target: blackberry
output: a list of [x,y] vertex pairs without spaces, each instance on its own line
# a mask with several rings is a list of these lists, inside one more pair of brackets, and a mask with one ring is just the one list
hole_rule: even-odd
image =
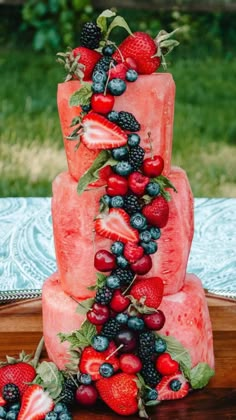
[[134,194],[129,194],[124,197],[124,205],[123,207],[129,215],[131,215],[133,214],[141,211],[141,207],[138,200],[137,196],[133,195]]
[[139,357],[144,361],[148,358],[150,359],[155,352],[155,341],[156,339],[154,333],[147,331],[148,332],[143,332],[139,335],[138,352]]
[[73,390],[76,390],[78,387],[77,379],[76,375],[74,376],[73,376],[66,378],[65,382],[64,383],[64,387],[69,388]]
[[139,169],[143,162],[145,152],[143,148],[139,146],[135,147],[130,148],[129,153],[129,162],[132,166],[135,171]]
[[93,71],[95,72],[96,71],[102,70],[106,72],[109,70],[111,64],[115,66],[117,64],[115,60],[110,56],[103,56],[96,64]]
[[61,393],[60,394],[60,398],[64,404],[73,404],[73,403],[75,400],[75,390],[70,387],[64,386]]
[[122,129],[135,132],[140,130],[140,125],[132,113],[122,111],[119,112],[119,117],[117,123]]
[[113,339],[117,334],[120,330],[121,326],[120,323],[117,322],[115,318],[111,318],[104,324],[100,334],[105,336],[109,339]]
[[109,288],[105,286],[103,286],[97,290],[95,298],[95,302],[99,303],[103,305],[107,305],[111,300],[112,299],[113,291]]
[[2,392],[3,399],[9,403],[13,403],[18,401],[20,398],[20,392],[18,386],[12,383],[8,383],[10,384],[6,384],[3,388],[3,394]]
[[99,43],[101,39],[101,29],[93,22],[88,22],[83,25],[80,37],[80,42],[81,46],[91,49],[95,49],[99,47]]
[[112,274],[117,276],[120,280],[121,287],[124,286],[128,286],[132,281],[134,277],[134,273],[130,270],[126,269],[118,268],[114,270],[113,269]]
[[144,380],[146,384],[147,385],[151,387],[155,387],[160,381],[161,380],[161,376],[157,371],[155,368],[154,362],[150,360],[147,360],[143,362],[143,366],[141,371],[141,375],[142,375]]

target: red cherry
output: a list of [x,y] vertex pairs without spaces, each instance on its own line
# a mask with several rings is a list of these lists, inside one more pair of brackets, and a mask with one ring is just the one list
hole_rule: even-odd
[[81,384],[77,389],[75,394],[75,398],[78,403],[82,405],[87,406],[93,405],[96,401],[98,397],[98,393],[96,389],[93,385],[85,385]]
[[164,162],[163,158],[159,155],[155,155],[155,156],[148,158],[146,158],[143,162],[143,166],[142,166],[144,174],[150,177],[155,177],[161,175],[162,172],[164,167]]
[[116,267],[116,259],[114,255],[110,252],[102,249],[102,250],[97,251],[94,258],[94,265],[97,270],[103,272],[108,272],[112,270]]
[[136,61],[132,58],[131,57],[127,57],[126,59],[125,57],[125,62],[126,66],[130,69],[136,70],[137,72],[137,65]]
[[130,330],[129,330],[126,329],[119,331],[114,340],[118,348],[122,343],[123,346],[120,350],[121,353],[128,353],[132,351],[136,348],[137,342],[137,340],[135,334]]
[[119,175],[115,174],[114,174],[108,178],[107,182],[107,186],[106,191],[108,195],[113,196],[120,195],[124,195],[127,193],[128,189],[128,183],[127,179]]
[[128,184],[133,193],[139,196],[141,196],[145,193],[145,189],[150,180],[149,178],[143,175],[139,172],[134,172],[129,176],[128,180]]
[[151,330],[159,330],[164,326],[165,322],[165,317],[164,313],[160,310],[157,310],[155,313],[146,315],[143,316],[144,321],[146,326]]
[[93,110],[94,111],[101,114],[106,114],[110,112],[113,108],[115,100],[114,96],[107,94],[105,95],[101,93],[96,93],[92,95],[91,102],[91,106]]
[[120,369],[124,372],[130,374],[134,374],[139,372],[142,368],[142,363],[139,357],[133,354],[131,354],[127,353],[120,356]]
[[143,275],[149,272],[152,267],[152,260],[150,256],[151,255],[144,255],[143,257],[134,263],[130,265],[131,270],[135,273],[139,275]]
[[91,309],[87,313],[87,318],[92,324],[97,325],[101,325],[105,323],[109,318],[109,308],[106,306],[98,303],[94,303]]
[[163,375],[169,375],[176,374],[179,370],[179,363],[171,358],[170,354],[168,353],[163,353],[157,358],[156,363],[156,369]]
[[115,290],[115,291],[113,294],[110,304],[111,309],[114,311],[119,313],[125,311],[128,307],[130,303],[130,302],[129,298],[123,295],[120,290]]

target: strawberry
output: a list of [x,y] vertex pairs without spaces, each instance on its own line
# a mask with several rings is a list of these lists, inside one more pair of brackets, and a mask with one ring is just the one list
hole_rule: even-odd
[[151,203],[143,207],[142,212],[143,214],[146,218],[148,222],[149,223],[154,226],[159,228],[163,228],[167,223],[169,215],[169,205],[167,201],[161,196],[156,197],[158,198],[153,199]]
[[145,296],[146,297],[145,301],[145,305],[149,307],[157,309],[159,306],[162,300],[164,288],[164,285],[162,279],[158,277],[151,277],[145,279],[141,278],[137,278],[134,283],[130,291],[130,296],[131,294],[134,298],[139,300]]
[[131,263],[133,263],[140,259],[143,255],[144,253],[144,249],[140,246],[136,244],[131,242],[127,242],[124,247],[124,255],[127,260]]
[[36,375],[36,372],[33,366],[28,363],[22,361],[16,362],[17,363],[7,364],[4,366],[0,367],[0,392],[4,386],[9,383],[13,383],[18,386],[21,395],[24,393],[27,388],[29,383],[33,381]]
[[88,149],[96,150],[97,149],[107,149],[116,148],[125,145],[127,142],[127,136],[125,132],[118,126],[101,115],[97,113],[93,112],[89,112],[83,119],[82,123],[83,127],[83,133],[81,136],[81,140]]
[[118,208],[111,208],[108,214],[103,214],[102,217],[95,219],[95,230],[99,235],[104,237],[115,241],[120,240],[124,242],[139,242],[139,235],[137,230],[132,228],[129,223],[130,218],[128,214],[122,209]]
[[35,384],[28,387],[28,388],[23,395],[20,411],[17,418],[19,420],[42,420],[45,418],[46,414],[50,412],[54,407],[54,403],[52,399],[47,392],[45,392],[41,386]]
[[162,375],[169,375],[176,374],[179,370],[179,363],[171,358],[170,354],[168,353],[163,353],[157,358],[156,363],[156,368],[161,374]]
[[109,345],[108,349],[100,353],[91,346],[85,347],[82,353],[79,365],[80,372],[86,374],[90,374],[91,378],[95,381],[102,378],[99,372],[99,368],[103,363],[108,362],[113,365],[114,371],[117,371],[119,368],[119,359],[114,355],[108,358],[108,356],[116,350],[115,344],[112,341]]
[[83,69],[84,75],[84,80],[90,80],[92,76],[93,71],[96,64],[100,59],[102,57],[101,54],[96,51],[81,46],[76,48],[72,51],[74,57],[79,64],[83,64],[81,65],[85,67]]
[[126,73],[128,69],[126,65],[124,63],[120,63],[110,69],[108,73],[108,76],[110,80],[115,78],[119,78],[120,79],[125,80],[126,76]]
[[0,395],[0,407],[2,407],[6,405],[7,403],[4,399],[2,395]]
[[150,179],[139,172],[135,171],[136,172],[131,173],[128,179],[128,183],[129,187],[133,193],[139,196],[142,196],[145,192],[146,187],[150,181]]
[[[164,376],[159,383],[156,388],[158,395],[157,399],[160,401],[164,400],[179,399],[183,398],[184,397],[188,394],[190,388],[189,384],[183,376],[182,374],[178,373],[177,374],[170,376]],[[176,381],[175,382],[178,386],[174,387],[173,384],[175,383],[172,381]]]
[[138,387],[136,383],[137,377],[133,374],[128,374],[123,372],[116,374],[109,378],[104,378],[98,381],[96,384],[97,389],[102,399],[112,410],[121,415],[126,416],[134,414],[138,411]]

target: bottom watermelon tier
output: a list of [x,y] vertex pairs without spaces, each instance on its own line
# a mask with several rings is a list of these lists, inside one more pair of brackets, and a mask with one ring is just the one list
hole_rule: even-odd
[[[160,308],[165,313],[166,321],[164,327],[157,333],[164,335],[173,337],[181,343],[190,353],[193,367],[201,362],[205,362],[212,368],[214,368],[214,359],[212,329],[208,308],[201,281],[194,274],[187,274],[184,286],[179,292],[171,295],[164,296]],[[76,312],[78,304],[75,300],[65,293],[61,288],[59,276],[55,273],[45,281],[43,288],[42,300],[43,310],[43,327],[45,343],[49,358],[62,370],[65,369],[65,365],[70,362],[69,343],[65,342],[61,343],[57,333],[69,333],[75,330],[78,330],[85,319],[85,315],[80,314]]]

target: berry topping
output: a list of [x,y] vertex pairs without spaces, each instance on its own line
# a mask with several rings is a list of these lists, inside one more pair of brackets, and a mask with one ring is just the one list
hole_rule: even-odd
[[135,147],[139,145],[140,144],[140,140],[141,140],[139,135],[135,133],[131,133],[129,134],[128,135],[128,145],[131,147]]
[[129,155],[129,162],[132,166],[133,170],[136,171],[139,169],[142,164],[145,153],[144,149],[142,147],[138,146],[130,148]]
[[124,197],[124,209],[125,209],[127,213],[131,215],[135,213],[139,213],[141,211],[141,207],[138,199],[135,195],[131,194],[129,194]]
[[152,238],[151,234],[149,230],[145,230],[141,232],[140,232],[139,236],[140,240],[141,241],[145,243],[151,242],[150,241]]
[[126,325],[128,321],[129,316],[127,316],[129,315],[124,313],[120,313],[116,315],[116,319],[118,323],[119,322],[122,325]]
[[156,368],[163,376],[165,375],[169,375],[176,374],[179,370],[179,363],[171,358],[170,354],[168,353],[163,353],[157,358],[156,363]]
[[153,157],[147,158],[143,161],[143,170],[144,174],[150,177],[156,177],[160,175],[161,175],[162,172],[164,167],[164,162],[163,158],[159,155],[154,155]]
[[139,172],[134,172],[129,176],[128,181],[128,185],[132,192],[138,196],[140,196],[144,195],[146,187],[149,182],[149,178],[143,175]]
[[128,159],[128,148],[124,146],[123,147],[112,149],[111,153],[113,158],[116,160],[120,161]]
[[124,246],[123,242],[117,241],[115,242],[111,245],[111,250],[114,255],[119,256],[123,254]]
[[103,363],[100,367],[99,371],[101,375],[102,376],[107,378],[112,376],[114,374],[114,370],[113,366],[109,363]]
[[[101,114],[105,114],[109,113],[112,109],[114,105],[114,98],[113,96],[108,94],[104,95],[103,93],[96,93],[92,95],[91,102],[91,106],[94,112]],[[100,91],[103,92],[103,91],[104,90]]]
[[98,83],[93,83],[92,86],[92,92],[95,94],[103,94],[105,89],[105,85],[104,83],[96,82]]
[[124,205],[124,198],[120,195],[116,195],[118,196],[114,196],[111,198],[110,205],[113,208],[122,208]]
[[119,117],[117,123],[119,126],[125,130],[131,131],[135,132],[140,130],[141,126],[132,113],[122,111],[119,112]]
[[119,323],[117,322],[115,318],[110,318],[103,326],[101,332],[101,334],[108,338],[108,339],[112,339],[116,337],[117,333],[119,332],[121,327]]
[[113,174],[108,178],[107,183],[107,193],[111,196],[121,195],[125,195],[127,193],[128,189],[128,183],[127,179],[126,179],[120,175],[116,174]]
[[81,46],[86,47],[93,50],[99,47],[99,43],[101,39],[101,29],[93,22],[87,22],[83,25],[82,30],[80,36],[80,42]]
[[128,241],[125,245],[124,250],[124,255],[127,260],[131,263],[133,263],[140,259],[143,256],[144,252],[143,248],[140,246],[136,244],[129,242]]
[[[32,382],[36,375],[36,371],[32,365],[23,361],[19,361],[12,359],[12,363],[4,365],[0,367],[0,390],[6,385],[10,383],[14,383],[19,389],[21,396],[28,387],[28,383]],[[21,360],[21,354],[19,359]]]
[[114,45],[110,44],[108,44],[104,46],[102,50],[103,55],[106,56],[112,56],[114,53],[116,49]]
[[100,352],[106,351],[109,345],[109,339],[108,341],[107,337],[101,335],[97,335],[93,337],[91,344],[94,349]]
[[159,197],[153,199],[151,203],[143,207],[142,212],[143,214],[146,218],[148,222],[149,223],[156,227],[161,228],[165,227],[168,221],[169,213],[169,205],[167,201],[161,196],[157,196]]
[[155,351],[158,353],[164,353],[166,350],[167,346],[165,341],[160,337],[158,337],[155,342]]
[[119,277],[114,275],[111,275],[107,277],[106,281],[106,285],[108,288],[115,289],[119,289],[120,287],[120,281]]
[[128,327],[132,330],[137,331],[141,331],[143,330],[145,325],[143,319],[136,316],[131,316],[128,320]]
[[18,386],[13,383],[8,383],[10,384],[7,384],[3,387],[2,392],[3,399],[9,403],[17,402],[20,398],[20,394]]
[[120,369],[124,372],[130,374],[134,374],[139,372],[142,368],[142,363],[139,357],[134,354],[126,353],[127,354],[122,354],[120,357]]
[[124,242],[138,242],[139,238],[138,231],[132,228],[129,224],[129,217],[127,213],[122,209],[118,209],[114,208],[109,210],[109,214],[95,220],[95,231],[101,236],[114,240],[120,240]]
[[146,193],[152,197],[158,196],[160,193],[160,185],[158,183],[154,182],[151,182],[147,184],[146,189]]
[[78,375],[78,379],[81,384],[88,385],[92,383],[92,379],[90,375],[88,374],[81,374],[79,373]]
[[151,227],[149,230],[151,234],[152,239],[156,240],[160,238],[161,234],[161,232],[159,228],[157,227]]
[[94,265],[97,270],[103,272],[108,272],[114,269],[116,265],[116,261],[114,255],[110,252],[106,250],[100,250],[96,252],[94,259]]
[[110,70],[108,72],[108,76],[110,80],[117,78],[120,79],[125,80],[126,78],[127,68],[125,64],[123,63],[121,63],[115,66],[110,68]]
[[150,241],[149,243],[141,242],[141,246],[143,247],[145,254],[149,255],[152,254],[156,253],[158,247],[156,242],[154,241]]
[[126,79],[127,81],[132,82],[136,81],[138,77],[138,75],[137,71],[133,69],[129,69],[126,73]]
[[150,331],[145,331],[147,332],[141,332],[139,336],[138,349],[138,354],[141,359],[143,361],[149,358],[150,359],[153,355],[155,352],[155,335],[154,333]]
[[123,256],[121,255],[122,256],[118,256],[116,260],[116,262],[118,266],[119,267],[123,269],[127,268],[129,264],[128,260]]
[[127,269],[116,268],[112,273],[113,274],[117,275],[120,279],[122,288],[124,285],[125,287],[131,285],[129,284],[133,281],[134,275],[134,274],[131,270]]
[[125,91],[127,87],[125,81],[120,78],[114,78],[108,82],[107,88],[110,93],[114,96],[118,96],[122,95]]
[[95,72],[99,70],[102,70],[106,72],[108,71],[111,65],[115,65],[118,63],[110,56],[103,56],[102,58],[100,54],[101,59],[100,57],[99,61],[98,59],[93,71]]
[[105,286],[98,288],[98,289],[95,296],[95,301],[96,303],[100,303],[102,305],[106,305],[111,301],[113,293],[113,291],[109,288]]
[[135,347],[136,349],[137,340],[135,332],[132,331],[128,329],[124,329],[117,333],[117,334],[115,338],[115,341],[118,347],[122,345],[123,346],[120,350],[121,353],[128,353],[134,351]]
[[118,123],[117,122],[119,118],[119,113],[116,111],[110,111],[112,112],[108,113],[107,118],[112,122]]
[[92,79],[93,83],[98,83],[105,84],[107,80],[107,73],[103,70],[96,70],[98,71],[94,71],[92,75]]
[[63,402],[64,403],[68,405],[73,404],[73,403],[75,400],[75,390],[72,389],[65,386],[62,389],[61,394],[60,392],[59,397]]
[[79,69],[77,73],[77,71],[73,69],[73,68],[75,61],[78,63],[78,67],[81,66],[83,74],[84,74],[83,80],[89,80],[91,79],[94,68],[94,67],[101,57],[101,54],[97,52],[82,46],[79,47],[75,48],[70,55],[67,52],[66,54],[69,68],[71,68],[70,75],[71,73],[71,78],[75,76],[79,79],[81,78],[80,76]]
[[110,306],[113,311],[114,311],[119,313],[125,311],[128,307],[130,303],[130,302],[129,298],[123,295],[120,290],[116,290],[113,294],[112,301],[111,299]]
[[146,384],[147,385],[151,387],[155,387],[160,381],[161,380],[161,376],[157,371],[155,368],[155,365],[153,361],[151,360],[146,360],[143,362],[143,366],[141,372],[141,373]]
[[[105,304],[98,303],[94,303],[90,311],[87,312],[87,318],[92,324],[97,325],[101,325],[105,323],[109,318],[109,310],[107,306],[105,306]],[[107,300],[100,294],[98,294],[98,299],[103,300],[101,301]]]
[[130,218],[130,223],[132,227],[140,231],[141,230],[145,228],[147,224],[147,221],[145,217],[140,213],[134,213]]
[[136,279],[130,291],[130,295],[131,295],[136,299],[138,300],[144,297],[146,298],[145,301],[145,305],[152,308],[157,309],[159,306],[162,300],[164,289],[164,285],[162,279],[158,277],[151,277],[149,278],[144,279],[142,278]]
[[42,420],[45,418],[46,414],[50,412],[54,406],[54,402],[47,392],[45,392],[41,386],[35,384],[28,386],[22,397],[21,408],[17,418],[19,420]]
[[98,393],[96,389],[93,385],[82,385],[84,384],[80,385],[76,391],[75,397],[78,404],[85,406],[89,406],[94,405],[98,397]]
[[[164,376],[159,383],[156,388],[156,389],[158,393],[158,399],[159,401],[166,400],[179,399],[185,397],[188,393],[190,388],[189,384],[183,376],[182,374],[174,374],[176,375],[168,376]],[[180,382],[181,386],[176,392],[176,390],[172,390],[171,385],[173,380],[177,380]]]
[[129,162],[125,161],[119,161],[113,168],[114,171],[118,174],[125,177],[129,175],[133,170],[132,166]]
[[115,124],[107,120],[106,118],[99,114],[94,112],[91,112],[83,118],[83,133],[81,136],[81,140],[88,148],[93,150],[100,149],[108,149],[125,145],[127,141],[127,137],[124,131]]
[[152,314],[144,315],[143,317],[146,327],[150,329],[151,330],[155,330],[157,331],[164,327],[165,321],[165,317],[164,313],[160,310],[157,310],[156,312]]
[[116,346],[111,342],[106,350],[102,352],[99,352],[92,347],[91,346],[85,347],[81,355],[79,366],[79,369],[81,373],[90,375],[93,381],[97,380],[102,377],[99,371],[101,365],[106,362],[108,357],[109,362],[113,367],[116,372],[119,368],[119,359],[114,355],[110,355],[116,350]]
[[144,255],[143,257],[134,263],[130,264],[132,265],[130,266],[133,272],[139,275],[143,275],[148,273],[151,270],[152,266],[152,260],[150,256],[148,255]]

